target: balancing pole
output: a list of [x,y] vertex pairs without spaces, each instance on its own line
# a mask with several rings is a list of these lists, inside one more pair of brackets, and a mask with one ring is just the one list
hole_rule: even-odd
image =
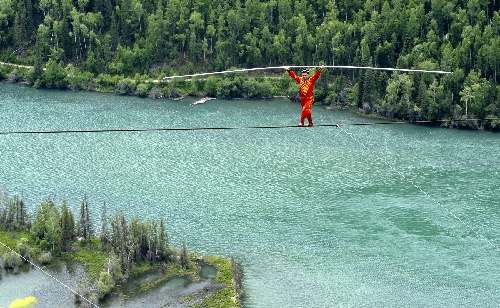
[[[214,72],[201,73],[185,75],[173,76],[164,77],[163,79],[169,79],[182,78],[213,75],[220,74],[244,72],[263,70],[281,69],[290,68],[313,68],[322,67],[319,65],[315,65],[311,66],[288,66],[266,67],[260,68],[238,69]],[[381,70],[389,71],[412,72],[423,73],[446,74],[450,74],[453,72],[432,70],[410,69],[389,68],[371,67],[347,66],[323,66],[326,68],[351,69],[358,69]]]

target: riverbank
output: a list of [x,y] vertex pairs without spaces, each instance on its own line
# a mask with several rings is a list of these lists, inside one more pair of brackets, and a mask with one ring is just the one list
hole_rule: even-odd
[[[136,74],[133,78],[122,75],[101,74],[97,76],[79,69],[70,64],[65,68],[56,63],[44,69],[42,76],[35,81],[33,77],[33,67],[0,62],[0,79],[13,83],[27,84],[36,88],[52,88],[64,90],[113,93],[117,95],[147,97],[156,99],[163,98],[174,100],[180,100],[188,96],[203,98],[232,99],[238,98],[251,99],[263,99],[277,97],[287,97],[294,101],[298,101],[298,91],[295,83],[285,76],[279,79],[279,72],[269,76],[258,75],[251,77],[245,73],[231,73],[224,77],[215,77],[165,80],[163,74],[142,75]],[[429,118],[418,112],[402,112],[403,116],[399,116],[393,112],[391,107],[382,102],[377,107],[369,108],[359,108],[355,102],[358,95],[355,88],[348,88],[337,93],[328,85],[324,86],[319,83],[315,92],[316,104],[335,108],[348,109],[357,115],[365,117],[374,117],[389,120],[427,123],[452,128],[500,131],[500,118],[493,113],[487,116],[479,117],[468,113],[461,115],[457,113]],[[461,106],[456,105],[457,110],[461,110]]]
[[[204,97],[212,97],[220,99],[232,99],[236,98],[257,99],[270,98],[283,95],[290,87],[291,83],[289,79],[274,78],[280,76],[281,70],[270,75],[256,75],[252,77],[246,73],[232,73],[224,77],[209,76],[208,78],[202,78],[166,80],[164,73],[159,72],[141,75],[137,74],[133,76],[102,74],[95,75],[80,69],[70,64],[65,67],[58,63],[47,64],[38,77],[35,77],[35,67],[4,63],[0,63],[0,81],[4,80],[8,82],[26,84],[36,88],[45,88],[78,91],[87,91],[111,93],[118,95],[158,98],[164,98],[177,100],[187,96]],[[291,93],[296,94],[295,87]]]

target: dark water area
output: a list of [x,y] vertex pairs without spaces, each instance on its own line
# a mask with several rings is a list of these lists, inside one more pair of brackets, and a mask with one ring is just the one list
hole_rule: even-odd
[[215,278],[217,274],[217,269],[214,267],[209,265],[203,264],[201,266],[201,276],[205,278]]
[[[23,196],[32,207],[50,195],[59,205],[65,198],[73,212],[77,213],[84,194],[88,195],[95,224],[99,227],[102,205],[105,200],[109,216],[122,209],[128,217],[136,216],[142,219],[164,219],[172,246],[179,247],[184,239],[190,251],[206,255],[233,256],[241,263],[244,273],[245,307],[495,307],[500,303],[500,241],[498,237],[500,226],[500,137],[498,133],[449,129],[414,125],[377,125],[349,126],[345,124],[376,122],[355,116],[347,112],[314,106],[313,115],[316,124],[344,124],[340,127],[124,132],[43,134],[0,134],[0,191]],[[282,126],[299,124],[300,105],[281,99],[251,101],[245,100],[230,101],[214,100],[193,106],[194,97],[181,101],[153,100],[96,93],[45,91],[0,83],[0,132],[21,131],[204,127]],[[0,298],[7,293],[3,279],[0,283]]]
[[122,292],[107,297],[104,301],[100,303],[100,307],[140,307],[146,305],[152,307],[189,307],[195,304],[199,304],[207,296],[216,292],[221,286],[211,282],[217,273],[217,269],[202,262],[199,265],[201,269],[201,281],[194,282],[185,277],[174,277],[158,284],[146,291],[141,290],[143,286],[152,284],[157,281],[164,280],[165,275],[161,270],[157,270],[130,277],[125,284],[121,287]]
[[62,261],[60,262],[54,262],[48,266],[44,266],[41,270],[27,264],[20,267],[18,271],[10,270],[3,270],[0,274],[0,307],[7,307],[16,299],[25,298],[29,296],[34,296],[38,303],[36,307],[73,307],[75,300],[75,294],[71,291],[76,289],[84,280],[85,274],[83,267],[74,262],[68,261]]

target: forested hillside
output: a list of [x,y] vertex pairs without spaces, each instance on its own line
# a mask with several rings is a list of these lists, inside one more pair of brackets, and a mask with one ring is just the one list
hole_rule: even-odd
[[[35,66],[26,78],[35,86],[78,89],[113,88],[118,93],[155,96],[189,94],[211,94],[224,98],[239,97],[259,97],[288,94],[288,86],[260,78],[250,81],[247,76],[236,75],[199,80],[186,87],[179,83],[154,85],[140,81],[169,75],[239,68],[290,65],[344,65],[390,67],[453,71],[448,75],[443,75],[362,70],[327,70],[317,90],[317,100],[329,104],[358,106],[364,113],[375,113],[390,117],[416,120],[498,118],[500,114],[500,92],[498,71],[500,67],[500,1],[472,0],[366,0],[231,0],[225,1],[201,0],[0,0],[0,61]],[[500,126],[499,120],[465,122],[467,126],[493,128]],[[5,68],[0,77],[13,78]]]

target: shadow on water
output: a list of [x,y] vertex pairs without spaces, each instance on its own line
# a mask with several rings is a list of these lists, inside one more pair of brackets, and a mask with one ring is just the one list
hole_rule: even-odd
[[185,277],[175,277],[159,283],[153,287],[144,291],[140,291],[144,286],[154,284],[165,277],[164,273],[156,271],[137,275],[129,278],[127,282],[122,287],[122,292],[109,297],[100,303],[100,307],[142,307],[146,306],[155,307],[161,307],[165,306],[172,307],[188,307],[200,303],[206,298],[225,286],[211,282],[217,273],[217,269],[203,262],[198,263],[201,269],[201,281],[197,282],[193,282]]

